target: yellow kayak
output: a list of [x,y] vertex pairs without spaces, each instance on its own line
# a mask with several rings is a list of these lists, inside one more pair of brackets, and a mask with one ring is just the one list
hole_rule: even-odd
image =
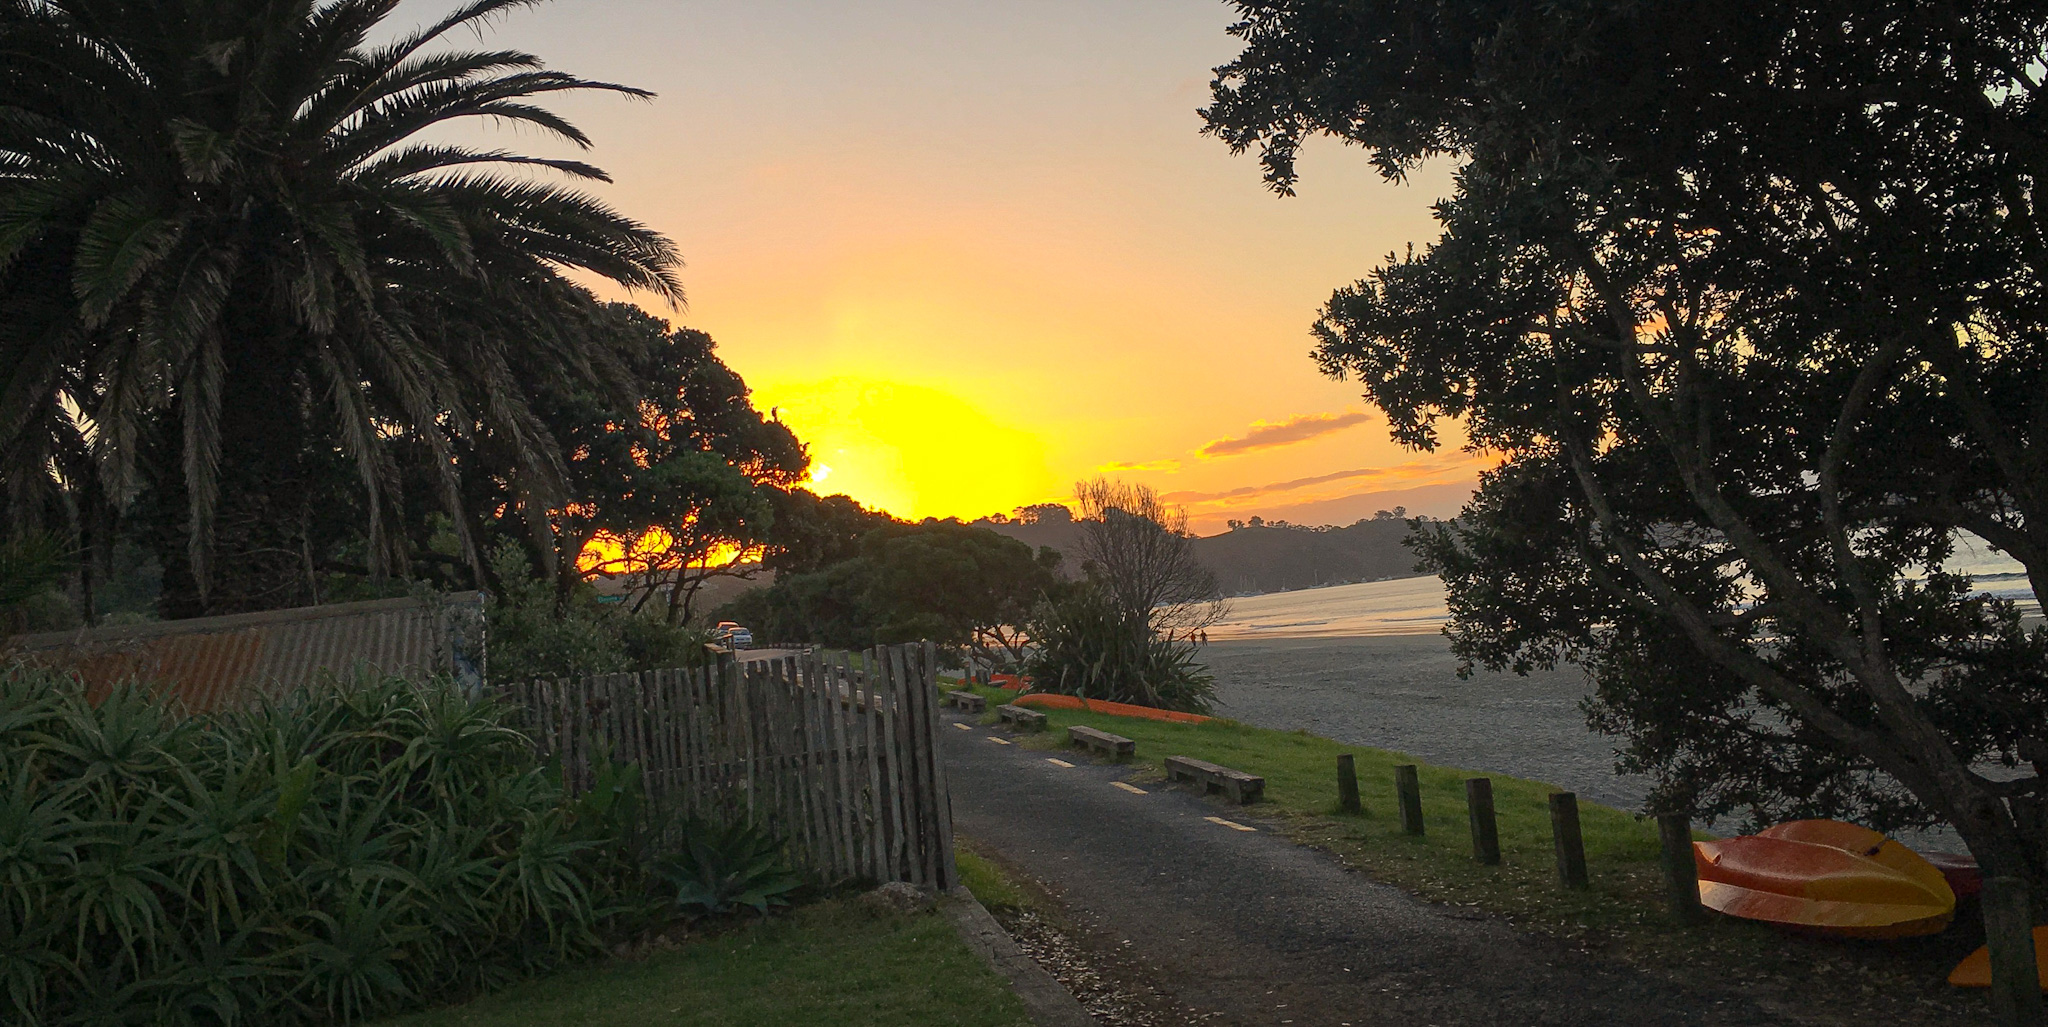
[[1875,831],[1838,821],[1806,820],[1777,825],[1756,835],[1694,843],[1703,905],[1725,914],[1836,936],[1879,939],[1938,934],[1953,918],[1956,897],[1939,869],[1904,846]]

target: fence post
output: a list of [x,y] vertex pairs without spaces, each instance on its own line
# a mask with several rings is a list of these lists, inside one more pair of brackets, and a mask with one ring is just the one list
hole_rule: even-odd
[[1575,793],[1561,792],[1549,795],[1549,802],[1557,867],[1561,883],[1568,888],[1578,890],[1586,889],[1589,884],[1578,809]]
[[1675,919],[1684,924],[1693,924],[1703,920],[1703,908],[1700,901],[1697,864],[1692,841],[1690,817],[1685,814],[1669,814],[1657,817],[1661,851],[1660,856],[1665,879],[1668,903]]
[[1361,812],[1361,807],[1353,754],[1346,753],[1337,756],[1337,780],[1340,812],[1350,814],[1357,814]]
[[1473,778],[1465,781],[1469,820],[1475,861],[1483,865],[1498,866],[1501,862],[1497,825],[1490,778]]
[[927,639],[923,644],[924,691],[927,713],[924,743],[927,747],[933,770],[934,786],[933,804],[937,820],[940,880],[936,883],[939,890],[950,890],[960,885],[954,850],[950,790],[937,738],[939,722],[935,715],[937,700],[937,653],[933,643]]
[[1419,836],[1425,834],[1417,767],[1413,765],[1400,765],[1395,768],[1397,794],[1401,823],[1404,833]]

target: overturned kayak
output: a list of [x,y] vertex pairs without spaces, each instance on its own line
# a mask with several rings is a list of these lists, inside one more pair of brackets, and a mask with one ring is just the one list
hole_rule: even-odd
[[[1948,981],[1952,986],[1988,988],[1991,984],[1991,966],[1988,946],[1980,947],[1963,960],[1950,974]],[[2043,990],[2048,992],[2048,927],[2035,927],[2032,932],[2035,949],[2038,976]]]
[[1725,914],[1829,935],[1875,939],[1908,937],[1939,933],[1953,917],[1956,897],[1940,870],[1911,850],[1875,831],[1834,820],[1806,820],[1777,825],[1755,835],[1694,843],[1702,904]]

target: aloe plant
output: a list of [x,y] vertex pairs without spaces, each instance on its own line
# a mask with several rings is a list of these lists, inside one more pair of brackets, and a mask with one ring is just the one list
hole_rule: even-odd
[[656,871],[674,890],[674,905],[683,912],[696,915],[729,913],[738,908],[750,908],[763,915],[773,906],[787,905],[790,896],[801,888],[804,880],[792,871],[785,856],[783,841],[766,831],[738,822],[720,826],[693,819],[683,825],[681,850],[658,861]]
[[632,769],[607,769],[605,794],[572,801],[499,706],[445,686],[372,679],[300,694],[254,710],[183,719],[142,689],[121,688],[95,708],[70,677],[19,667],[0,671],[0,1023],[343,1024],[503,983],[599,951],[607,917],[628,917],[649,904],[643,854],[627,852],[627,824],[636,815],[638,779]]

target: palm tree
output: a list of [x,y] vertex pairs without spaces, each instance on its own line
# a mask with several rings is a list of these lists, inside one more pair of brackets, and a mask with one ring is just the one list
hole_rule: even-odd
[[346,459],[367,512],[368,566],[381,573],[403,557],[403,535],[390,529],[400,498],[396,449],[429,453],[443,505],[459,503],[455,444],[487,432],[518,457],[503,473],[534,510],[559,503],[560,452],[529,408],[523,383],[547,375],[618,381],[619,369],[578,333],[589,297],[563,277],[574,268],[680,304],[679,260],[669,240],[555,179],[609,180],[596,166],[447,143],[445,128],[472,118],[514,123],[587,148],[589,138],[536,100],[552,93],[590,89],[646,98],[645,91],[553,71],[528,52],[447,47],[447,36],[538,0],[469,0],[439,21],[384,44],[369,41],[398,0],[0,0],[0,475],[17,521],[59,489],[96,494],[117,509],[152,487],[159,507],[175,499],[183,553],[203,605],[225,474],[231,503],[304,495],[308,460]]

